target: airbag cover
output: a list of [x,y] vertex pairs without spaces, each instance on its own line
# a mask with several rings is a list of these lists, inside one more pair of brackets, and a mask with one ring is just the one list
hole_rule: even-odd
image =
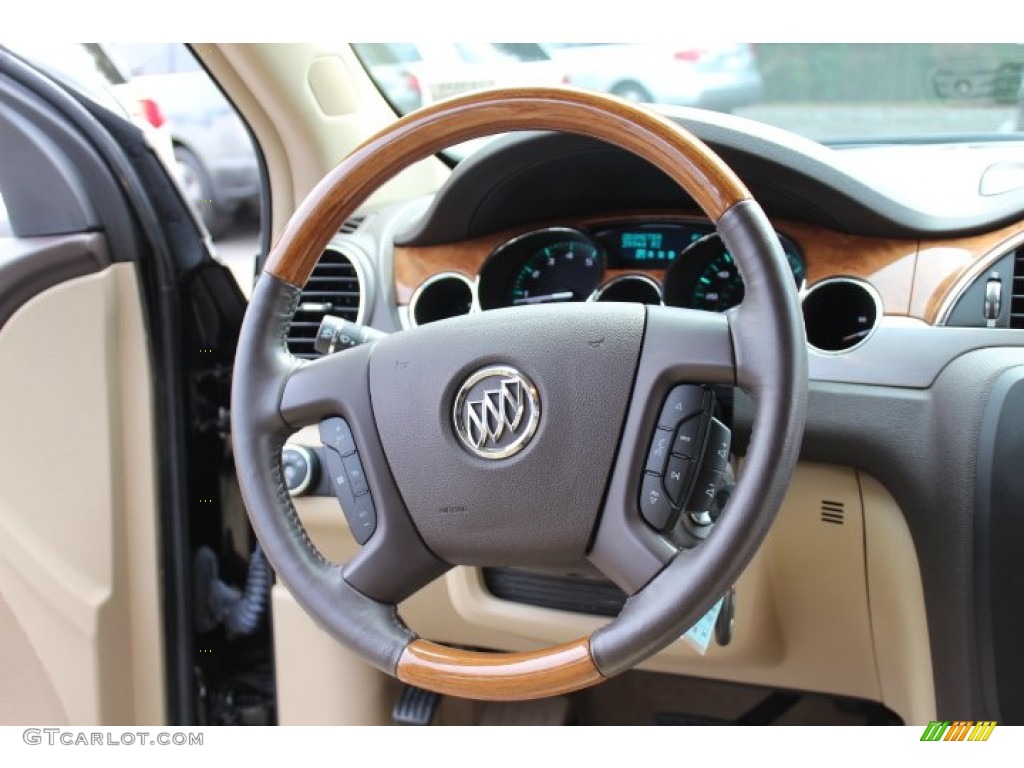
[[[645,314],[643,306],[611,303],[553,305],[495,310],[438,322],[379,341],[372,352],[369,383],[374,414],[385,452],[401,494],[424,541],[437,556],[453,564],[494,566],[578,563],[586,551],[612,465],[631,392],[643,336]],[[541,412],[534,436],[514,455],[496,460],[477,456],[457,437],[454,413],[458,390],[474,373],[491,365],[515,369],[536,387]]]

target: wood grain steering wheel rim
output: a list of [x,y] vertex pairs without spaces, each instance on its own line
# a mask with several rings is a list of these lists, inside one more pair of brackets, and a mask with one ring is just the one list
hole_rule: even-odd
[[[716,225],[739,204],[752,200],[749,192],[732,171],[700,141],[677,124],[637,106],[609,97],[570,89],[528,88],[478,92],[439,103],[400,119],[356,149],[317,185],[294,215],[266,261],[261,284],[273,276],[285,286],[301,290],[334,233],[378,187],[411,164],[459,142],[501,132],[529,130],[552,130],[586,135],[621,147],[657,166],[689,194]],[[590,637],[529,653],[489,653],[455,649],[412,637],[402,648],[395,665],[368,659],[407,683],[446,694],[477,699],[507,700],[537,698],[576,690],[602,681],[606,675],[594,655]],[[311,546],[287,498],[274,500],[252,488],[254,478],[266,469],[267,456],[250,460],[243,444],[247,437],[236,432],[235,443],[241,484],[255,529],[272,563],[290,587],[289,573],[299,573],[287,559]],[[237,373],[232,411],[243,421],[248,420],[252,389],[248,381],[240,385]],[[262,505],[279,514],[286,505],[288,534],[293,540],[287,546],[275,540],[284,535],[268,523],[268,515],[253,512]],[[243,330],[239,357],[260,339],[272,333],[266,324]],[[329,628],[341,626],[341,619],[326,620],[315,596],[299,600]],[[795,462],[795,451],[782,456],[778,483],[785,484]],[[803,423],[801,392],[794,395],[800,413],[780,416],[780,424]],[[758,542],[735,547],[732,554],[749,561]],[[769,522],[782,499],[777,490],[765,501]],[[279,376],[283,381],[300,366],[293,360]],[[637,648],[638,655],[646,656],[658,648]],[[761,388],[757,375],[748,382],[755,391]],[[618,663],[607,662],[612,673],[618,671]],[[310,569],[323,567],[311,560]],[[734,578],[736,567],[725,578]]]

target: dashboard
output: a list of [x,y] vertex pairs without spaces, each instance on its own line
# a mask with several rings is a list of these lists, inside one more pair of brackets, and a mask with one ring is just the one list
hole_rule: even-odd
[[[456,271],[431,276],[418,286],[408,304],[411,324],[419,325],[472,310],[572,301],[619,301],[665,305],[722,312],[742,302],[744,286],[735,263],[711,224],[702,218],[663,215],[599,219],[572,226],[543,227],[518,234],[495,247],[482,261],[473,280]],[[806,267],[799,249],[788,236],[778,235],[798,289],[806,280]],[[469,302],[448,301],[459,290],[449,282],[465,280],[470,293],[462,293]]]
[[[455,242],[427,246],[397,245],[393,250],[394,294],[407,326],[418,326],[463,314],[508,306],[567,301],[626,301],[722,312],[743,301],[743,279],[711,224],[698,213],[655,210],[566,217]],[[1024,227],[1016,223],[978,235],[939,238],[869,237],[845,233],[804,221],[772,217],[784,256],[803,299],[808,337],[819,352],[847,351],[865,340],[879,324],[902,321],[932,325],[985,326],[984,297],[967,289],[984,275],[998,274],[1000,295],[1013,296],[1013,266],[1004,259],[1024,237]],[[1011,326],[1011,301],[1001,301],[993,326]]]
[[[944,716],[1024,718],[1024,672],[1013,660],[1024,636],[1019,622],[996,618],[1024,599],[1024,586],[1003,543],[1024,537],[1013,509],[1024,503],[1013,467],[1024,459],[1024,402],[1017,403],[1018,381],[1024,381],[1024,190],[984,196],[978,181],[993,164],[1024,161],[1020,143],[957,148],[879,147],[835,150],[727,116],[688,113],[679,119],[713,147],[746,183],[769,217],[802,300],[809,345],[810,398],[800,464],[770,541],[736,586],[736,632],[729,646],[713,646],[705,658],[677,643],[651,659],[644,668],[798,689],[822,690],[881,701],[909,721]],[[386,333],[492,309],[554,302],[623,301],[723,312],[743,299],[742,276],[699,208],[669,181],[630,154],[577,136],[526,134],[501,138],[461,163],[435,196],[369,207],[331,247],[350,256],[363,285],[359,315]],[[460,567],[401,612],[424,635],[464,646],[518,650],[571,639],[598,626],[627,596],[605,590],[583,566],[553,575]],[[753,405],[738,392],[715,414],[732,428],[736,471],[741,468]],[[929,163],[950,161],[976,182],[966,185],[921,175]],[[329,516],[312,498],[296,500],[298,511],[322,529]]]

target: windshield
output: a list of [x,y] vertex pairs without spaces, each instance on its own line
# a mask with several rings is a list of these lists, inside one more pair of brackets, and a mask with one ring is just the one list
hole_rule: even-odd
[[731,113],[785,129],[824,143],[1019,138],[1024,130],[1024,44],[739,44],[527,43],[368,43],[353,46],[380,89],[400,113],[470,90],[492,87],[566,84],[667,107],[695,107]]

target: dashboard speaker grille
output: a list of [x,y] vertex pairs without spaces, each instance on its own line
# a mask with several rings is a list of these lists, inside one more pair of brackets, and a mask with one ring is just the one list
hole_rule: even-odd
[[362,287],[359,274],[352,260],[343,252],[333,247],[325,251],[303,290],[298,307],[288,332],[287,341],[290,352],[298,358],[309,359],[320,356],[314,351],[313,343],[323,317],[326,313],[357,323],[361,318]]
[[1010,328],[1024,329],[1024,246],[1017,249],[1014,260],[1013,280],[1010,313]]
[[828,523],[840,525],[844,524],[845,510],[844,503],[832,501],[824,500],[821,503],[821,520]]

